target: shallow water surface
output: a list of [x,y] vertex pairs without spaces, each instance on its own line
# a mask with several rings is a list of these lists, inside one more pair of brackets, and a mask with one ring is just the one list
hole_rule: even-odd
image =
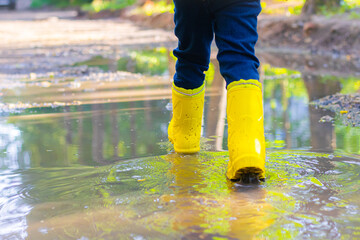
[[[261,70],[264,87],[265,128],[267,143],[267,181],[260,185],[243,185],[226,181],[225,174],[228,158],[227,147],[226,94],[216,61],[212,61],[207,76],[207,91],[202,133],[201,153],[193,155],[181,155],[174,153],[167,139],[167,126],[171,118],[170,89],[175,59],[164,49],[135,51],[123,59],[116,59],[115,63],[99,57],[72,66],[78,68],[85,64],[92,66],[87,74],[58,77],[50,74],[16,79],[13,85],[2,84],[0,127],[0,239],[260,239],[350,239],[359,237],[360,185],[360,128],[345,125],[341,114],[318,109],[309,102],[334,93],[354,93],[360,90],[359,73],[350,66],[347,74],[330,67],[326,76],[321,66],[310,71],[300,56],[296,64],[287,66],[289,57],[266,53],[260,54],[263,63]],[[335,119],[329,122],[319,121],[325,115]]]
[[1,173],[3,206],[2,215],[8,217],[2,219],[2,236],[26,236],[30,239],[97,239],[102,238],[109,239],[170,239],[197,239],[201,238],[210,239],[221,237],[228,239],[272,238],[291,238],[336,239],[341,237],[348,238],[358,233],[359,199],[358,187],[360,166],[357,159],[334,155],[291,150],[268,150],[267,179],[265,184],[257,186],[235,184],[227,181],[224,176],[228,154],[223,152],[212,153],[202,152],[196,155],[186,156],[175,154],[126,160],[107,166],[97,167],[75,166],[63,168],[33,168],[11,173],[7,172]]

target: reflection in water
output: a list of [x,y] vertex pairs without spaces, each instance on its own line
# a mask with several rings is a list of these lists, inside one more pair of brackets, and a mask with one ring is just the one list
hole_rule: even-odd
[[[268,190],[269,201],[273,203],[275,209],[288,211],[288,216],[272,225],[268,230],[275,229],[284,224],[287,226],[284,232],[290,238],[296,237],[316,239],[320,238],[329,239],[345,237],[354,234],[354,227],[359,222],[352,220],[347,224],[343,224],[349,219],[353,219],[359,212],[359,207],[357,202],[351,200],[358,197],[358,192],[353,187],[359,183],[359,177],[357,173],[352,170],[348,171],[348,166],[344,166],[342,161],[346,161],[346,158],[336,157],[325,154],[311,154],[303,152],[295,152],[291,151],[285,152],[280,151],[278,152],[270,152],[270,159],[274,159],[275,162],[270,161],[270,163],[278,163],[274,170],[276,175],[271,176],[267,183],[269,187]],[[347,181],[343,177],[346,175],[350,177]],[[351,166],[357,169],[359,165]],[[279,183],[281,186],[281,191],[279,188]],[[278,214],[283,215],[280,211]]]
[[123,161],[114,165],[95,168],[81,167],[49,169],[32,169],[21,173],[25,179],[21,187],[31,183],[34,187],[27,190],[30,197],[23,200],[34,207],[27,216],[29,239],[80,238],[96,239],[101,238],[109,239],[127,238],[186,239],[212,239],[216,237],[222,237],[226,239],[279,238],[291,238],[331,239],[352,236],[356,233],[358,224],[357,216],[360,212],[358,199],[358,190],[360,165],[348,163],[356,159],[290,150],[268,151],[268,181],[260,186],[243,186],[227,181],[224,176],[228,154],[223,152],[211,153],[205,152],[195,155],[185,156],[176,154]]
[[[226,93],[217,62],[212,59],[207,77],[207,93],[202,132],[206,143],[199,154],[186,156],[167,152],[167,128],[172,113],[167,109],[170,97],[170,78],[167,73],[173,74],[175,61],[165,48],[131,53],[127,58],[114,61],[101,58],[79,64],[97,65],[105,71],[115,71],[121,68],[147,74],[148,76],[120,73],[97,75],[76,79],[59,79],[43,86],[36,81],[27,83],[26,87],[5,90],[1,100],[9,106],[17,101],[35,103],[58,102],[57,106],[76,100],[78,104],[52,108],[35,107],[1,114],[0,131],[0,238],[53,239],[57,238],[74,239],[145,239],[240,239],[262,238],[266,239],[317,238],[324,239],[353,238],[359,231],[359,180],[360,129],[343,126],[335,114],[308,105],[310,101],[338,92],[347,93],[358,91],[360,80],[354,76],[338,74],[338,69],[328,70],[333,76],[324,76],[324,69],[311,67],[307,58],[306,65],[291,65],[277,56],[269,59],[282,66],[294,68],[298,71],[263,64],[261,70],[264,86],[265,125],[268,151],[267,162],[267,182],[259,186],[243,186],[229,182],[224,178],[228,154],[220,151],[227,150]],[[326,114],[336,118],[334,123],[319,123],[320,118]],[[154,70],[148,69],[152,62]]]
[[26,230],[28,225],[26,217],[30,212],[32,210],[32,206],[23,199],[28,197],[26,194],[26,190],[24,190],[23,180],[21,175],[8,170],[2,170],[0,174],[0,235],[1,239],[24,239],[28,235]]
[[27,169],[29,168],[29,156],[25,155],[23,159],[18,159],[18,151],[21,147],[20,131],[16,127],[8,126],[5,122],[0,122],[0,146],[1,150],[0,157],[0,239],[24,239],[27,235],[26,229],[27,227],[27,221],[26,216],[30,213],[32,206],[23,200],[28,197],[23,185],[23,176],[19,173],[15,171],[20,168]]
[[[324,123],[318,122],[322,116],[329,115],[335,118],[335,114],[329,111],[323,112],[318,110],[313,106],[309,106],[310,121],[311,141],[312,150],[333,151],[335,148],[335,143],[336,145],[334,129],[332,123]],[[309,74],[304,74],[303,78],[308,94],[309,101],[313,101],[329,95],[332,95],[341,91],[340,82],[332,80],[324,79],[318,76]]]
[[[30,119],[17,116],[10,118],[15,121],[23,140],[14,153],[16,160],[27,154],[31,156],[31,167],[69,166],[78,162],[84,165],[102,165],[128,158],[163,154],[167,151],[158,147],[158,143],[165,140],[167,136],[167,125],[170,120],[170,112],[163,108],[169,101],[163,100],[158,101],[129,103],[96,104],[90,105],[74,106],[70,109],[64,109],[64,113],[60,113],[51,119],[47,118],[47,114],[42,114],[36,119]],[[135,131],[144,127],[144,131]],[[156,132],[151,130],[156,128]],[[41,112],[40,108],[37,112]]]
[[171,154],[165,158],[172,163],[171,172],[174,176],[174,180],[170,187],[174,189],[174,193],[169,196],[161,197],[167,202],[173,202],[175,206],[172,223],[172,229],[183,232],[185,239],[200,239],[218,236],[226,236],[237,239],[241,238],[245,239],[249,239],[259,234],[262,230],[271,225],[272,220],[266,218],[267,215],[266,210],[271,209],[270,205],[265,202],[266,190],[257,185],[245,187],[237,186],[230,182],[224,181],[227,159],[220,155],[214,156],[210,154],[203,156],[194,155],[184,156],[177,154]]

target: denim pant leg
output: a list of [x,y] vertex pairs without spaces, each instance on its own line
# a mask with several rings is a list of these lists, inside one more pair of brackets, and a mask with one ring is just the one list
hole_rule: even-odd
[[175,13],[174,17],[175,25],[175,34],[178,39],[178,47],[173,52],[177,58],[176,69],[176,73],[174,77],[174,85],[187,89],[192,89],[200,87],[203,83],[205,78],[204,71],[208,70],[210,59],[211,47],[211,43],[213,39],[213,20],[210,15],[204,1],[196,0],[174,0],[175,6]]
[[260,0],[239,0],[238,2],[233,4],[214,13],[215,17],[215,25],[214,29],[215,33],[215,40],[219,50],[217,57],[220,65],[220,71],[223,77],[225,78],[227,85],[234,81],[254,79],[255,80],[259,80],[259,72],[258,74],[259,61],[255,55],[255,50],[254,48],[258,38],[257,29],[257,17],[261,11]]

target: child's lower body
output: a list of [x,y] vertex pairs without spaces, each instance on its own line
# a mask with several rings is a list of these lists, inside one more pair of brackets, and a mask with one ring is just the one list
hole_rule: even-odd
[[227,107],[229,162],[227,173],[227,177],[232,180],[241,180],[245,181],[255,178],[261,180],[265,179],[265,143],[263,121],[262,87],[259,78],[258,68],[259,62],[255,55],[254,48],[258,38],[257,31],[257,17],[261,10],[260,0],[174,0],[175,6],[175,34],[179,40],[178,47],[174,50],[174,54],[177,58],[176,69],[173,85],[173,117],[169,127],[169,139],[174,145],[175,151],[181,153],[194,153],[200,151],[200,142],[201,126],[204,103],[204,73],[209,67],[212,42],[215,34],[215,41],[219,51],[217,56],[220,66],[220,71],[226,82],[227,90]]

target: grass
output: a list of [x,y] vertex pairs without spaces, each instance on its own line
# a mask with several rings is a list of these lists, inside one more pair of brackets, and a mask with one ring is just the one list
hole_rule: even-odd
[[262,13],[272,15],[284,15],[288,16],[295,15],[299,15],[301,14],[301,10],[305,2],[305,0],[292,0],[286,1],[286,3],[284,6],[284,0],[277,0],[274,6],[272,3],[271,5],[266,3],[267,2],[261,2],[262,9]]
[[[71,6],[81,6],[83,11],[94,12],[99,12],[105,10],[118,10],[132,5],[136,3],[136,0],[64,0],[32,0],[32,8],[39,8],[45,6],[54,6],[59,8],[63,8]],[[286,1],[282,0],[275,0],[274,4],[268,4],[264,1],[261,2],[262,9],[262,13],[272,15],[284,15],[289,16],[296,15],[300,15],[303,6],[306,0],[290,0]],[[360,6],[360,0],[343,0],[340,7],[331,9],[325,7],[321,8],[319,14],[330,17],[341,14],[349,13],[349,19],[360,19],[360,12],[352,11],[351,10]],[[141,14],[149,16],[167,12],[174,13],[174,3],[168,4],[166,0],[154,1],[149,0],[144,5],[133,10],[133,14]]]
[[[136,3],[136,0],[117,0],[107,1],[99,0],[95,0],[90,4],[86,4],[82,6],[82,10],[92,12],[99,12],[105,10],[116,10],[124,8],[128,6],[130,6]],[[133,12],[135,14],[143,14],[149,16],[156,14],[167,12],[169,12],[173,13],[174,5],[173,3],[169,4],[168,5],[166,1],[163,0],[159,1],[148,1],[142,6],[134,9]]]
[[[306,0],[289,0],[285,2],[288,4],[283,5],[280,3],[284,3],[284,0],[276,0],[280,4],[269,5],[265,2],[260,2],[263,9],[261,13],[272,15],[284,15],[288,16],[295,15],[300,15],[303,6]],[[331,17],[335,15],[344,14],[350,12],[350,18],[355,19],[360,19],[360,13],[355,12],[351,12],[352,9],[360,7],[360,0],[343,0],[340,7],[330,9],[324,6],[320,10],[319,14],[326,16]]]
[[105,10],[115,10],[122,9],[128,6],[132,5],[137,1],[135,0],[119,0],[107,1],[99,0],[95,0],[90,4],[86,4],[82,6],[82,10],[84,11],[95,12],[99,12]]
[[161,1],[153,2],[154,1],[149,1],[142,6],[135,9],[133,11],[134,14],[143,14],[149,16],[153,15],[167,12],[174,13],[174,3],[169,4],[168,5],[166,1],[162,0]]
[[339,15],[349,13],[349,18],[351,18],[356,19],[360,17],[359,15],[360,15],[359,13],[352,11],[355,7],[356,8],[360,7],[360,0],[343,0],[340,6],[341,7],[334,8],[330,8],[322,7],[320,10],[320,14],[328,17],[332,17],[336,15]]
[[349,18],[352,19],[360,19],[360,13],[358,12],[351,12]]
[[85,4],[85,5],[90,3],[93,0],[32,0],[31,5],[32,8],[40,8],[46,6],[53,6],[57,8],[64,8],[68,7],[81,6]]

